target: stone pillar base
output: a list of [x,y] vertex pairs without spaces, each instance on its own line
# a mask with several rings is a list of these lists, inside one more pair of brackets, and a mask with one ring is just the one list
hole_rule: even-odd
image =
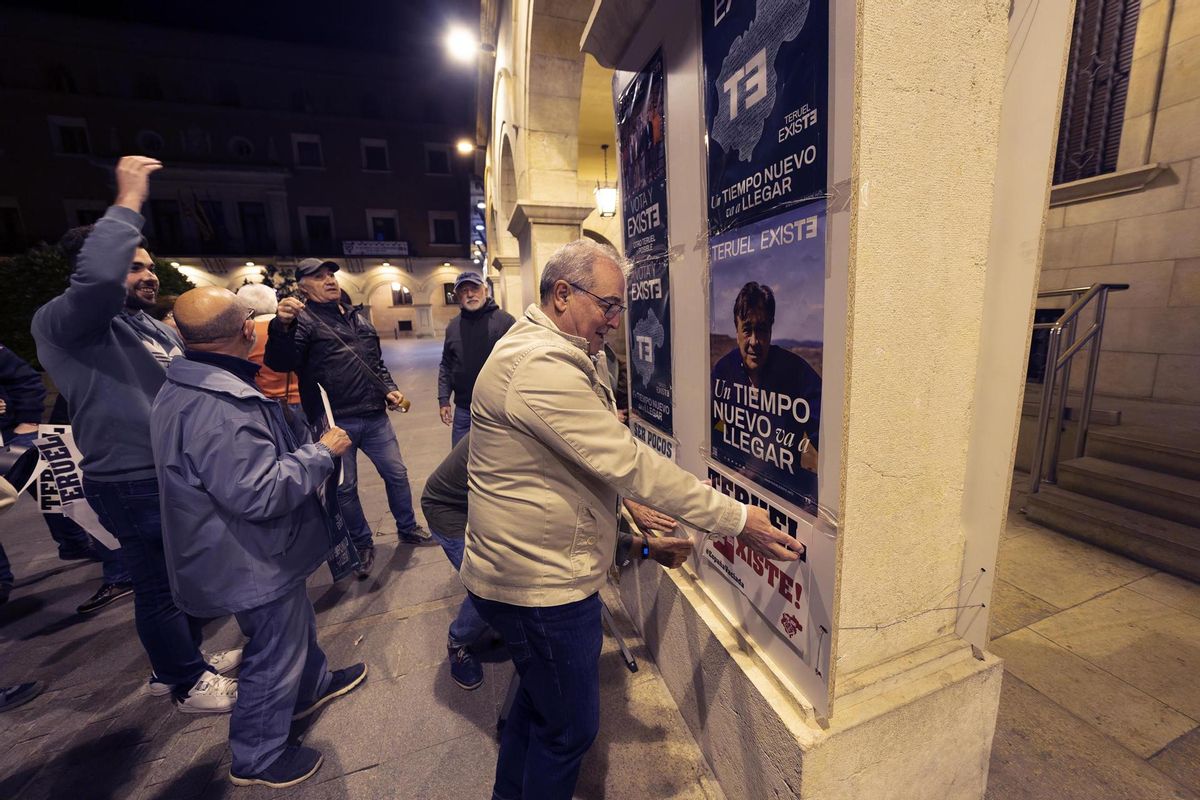
[[977,658],[970,645],[951,635],[884,663],[838,676],[838,694],[831,719],[819,719],[779,682],[751,646],[725,618],[690,575],[640,563],[622,573],[620,591],[626,609],[641,631],[661,674],[722,788],[731,800],[783,797],[817,800],[876,800],[924,798],[977,800],[984,795],[1002,675],[1002,661],[986,653]]

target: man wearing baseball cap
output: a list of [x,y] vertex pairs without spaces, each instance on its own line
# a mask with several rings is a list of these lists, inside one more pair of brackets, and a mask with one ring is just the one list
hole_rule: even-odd
[[[500,308],[489,295],[485,281],[478,272],[465,271],[458,276],[454,284],[454,295],[462,311],[447,326],[438,382],[438,402],[443,423],[452,427],[452,447],[469,431],[472,392],[477,376],[496,343],[516,321],[512,316]],[[451,407],[451,395],[455,403]]]
[[301,402],[309,420],[319,420],[324,414],[317,383],[326,390],[335,423],[347,432],[352,444],[341,460],[344,476],[337,495],[360,559],[359,580],[370,574],[374,558],[373,534],[366,520],[357,493],[357,451],[361,448],[384,479],[387,498],[402,543],[417,544],[429,538],[415,521],[408,474],[386,409],[399,407],[405,402],[382,358],[379,336],[361,308],[341,301],[341,288],[335,275],[340,266],[335,262],[310,257],[299,262],[295,273],[301,294],[307,302],[294,297],[282,299],[269,326],[263,362],[274,371],[298,373]]

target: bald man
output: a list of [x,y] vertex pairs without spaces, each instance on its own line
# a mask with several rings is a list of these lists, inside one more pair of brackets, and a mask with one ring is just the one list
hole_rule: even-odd
[[346,432],[335,426],[313,445],[305,432],[303,442],[286,422],[279,404],[265,397],[254,382],[258,366],[247,359],[256,339],[253,311],[228,290],[208,287],[185,292],[174,306],[175,319],[187,350],[171,363],[151,411],[151,438],[161,490],[165,550],[172,591],[180,609],[204,618],[232,614],[249,640],[244,647],[237,699],[230,722],[231,780],[235,785],[293,786],[317,773],[323,759],[317,750],[287,743],[290,724],[354,689],[366,679],[367,667],[361,663],[331,673],[317,641],[315,615],[305,589],[305,579],[324,561],[331,546],[322,507],[316,493],[351,444]]

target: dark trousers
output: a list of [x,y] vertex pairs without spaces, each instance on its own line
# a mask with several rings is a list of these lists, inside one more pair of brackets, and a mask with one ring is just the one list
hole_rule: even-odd
[[318,644],[314,609],[307,595],[304,582],[300,581],[293,589],[271,603],[234,614],[239,626],[248,638],[238,676],[238,698],[230,720],[229,736],[232,755],[232,773],[241,776],[254,775],[269,767],[285,749],[295,709],[310,705],[325,691],[331,678],[324,653]]
[[101,522],[119,542],[134,588],[136,629],[157,679],[175,687],[178,694],[186,692],[207,668],[199,648],[202,640],[201,620],[188,616],[176,606],[172,596],[163,547],[158,484],[156,479],[115,482],[98,482],[85,477],[83,483],[85,496]]
[[503,638],[520,677],[519,689],[502,735],[493,791],[493,800],[571,800],[583,758],[599,730],[599,684],[598,663],[602,642],[599,594],[572,603],[548,607],[521,607],[489,600],[470,594],[478,612]]

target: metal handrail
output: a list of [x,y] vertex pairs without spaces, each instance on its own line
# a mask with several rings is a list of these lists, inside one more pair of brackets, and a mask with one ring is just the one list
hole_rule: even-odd
[[[1046,365],[1031,471],[1031,494],[1039,492],[1045,469],[1047,483],[1056,483],[1057,467],[1073,358],[1086,346],[1090,345],[1075,451],[1076,459],[1084,454],[1097,372],[1108,293],[1127,290],[1130,285],[1121,283],[1097,283],[1090,286],[1042,292],[1038,293],[1038,300],[1056,297],[1072,297],[1072,302],[1055,323],[1034,323],[1033,330],[1048,330],[1050,334],[1047,348]],[[1082,311],[1095,300],[1094,320],[1081,337],[1076,338],[1077,321]],[[1054,416],[1054,429],[1050,431],[1051,411],[1059,370],[1062,374],[1061,388]],[[1049,467],[1045,467],[1047,439],[1051,438]]]

